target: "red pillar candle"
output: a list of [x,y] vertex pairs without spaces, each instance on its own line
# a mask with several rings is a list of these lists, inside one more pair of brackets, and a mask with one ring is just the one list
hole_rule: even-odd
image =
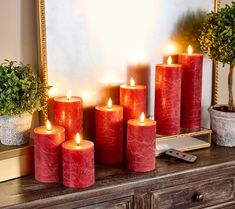
[[61,158],[62,160],[61,146],[65,139],[65,130],[63,127],[59,126],[53,126],[51,127],[49,122],[47,122],[47,126],[41,126],[34,129],[34,149],[35,171],[35,179],[41,182],[50,183],[57,182],[62,179],[62,167]]
[[113,164],[121,162],[123,158],[123,107],[119,105],[112,105],[112,101],[113,100],[109,99],[107,107],[106,105],[100,105],[95,108],[96,110],[96,138],[95,142],[96,152],[96,158],[98,162],[105,164]]
[[155,121],[148,119],[144,119],[144,114],[142,114],[140,119],[134,119],[128,120],[127,125],[127,155],[126,153],[127,159],[127,166],[131,171],[140,172],[145,172],[150,171],[155,169],[155,160],[156,138],[156,121]]
[[138,63],[134,64],[129,64],[127,67],[127,79],[130,80],[132,76],[134,78],[136,83],[144,85],[146,85],[147,89],[147,96],[146,100],[147,106],[147,113],[150,114],[151,107],[150,100],[150,80],[151,68],[149,64],[143,63]]
[[56,125],[60,125],[64,127],[65,129],[65,133],[66,139],[70,139],[74,138],[77,132],[82,133],[83,128],[82,124],[83,118],[83,108],[82,99],[79,97],[71,96],[71,91],[70,94],[66,98],[65,96],[59,97],[54,98],[54,122]]
[[63,184],[68,187],[81,188],[89,187],[89,186],[93,185],[95,181],[94,174],[94,146],[93,142],[86,140],[80,140],[80,137],[78,133],[75,140],[71,140],[65,141],[62,145],[62,154],[63,176]]
[[139,116],[142,112],[146,113],[146,86],[144,85],[135,85],[133,78],[131,78],[130,85],[121,85],[120,88],[120,106],[121,104],[124,108],[124,122],[125,122],[130,119],[136,118],[140,117]]
[[181,65],[175,64],[171,64],[171,57],[168,58],[168,64],[164,64],[156,65],[156,73],[155,96],[155,119],[158,123],[157,133],[163,135],[172,135],[180,133],[180,113],[181,91]]
[[179,54],[178,59],[178,63],[182,64],[182,84],[181,89],[182,87],[181,96],[181,127],[187,129],[196,129],[200,128],[201,110],[201,104],[202,82],[202,73],[203,55],[201,54],[192,53],[192,50],[189,46],[188,51],[188,53]]

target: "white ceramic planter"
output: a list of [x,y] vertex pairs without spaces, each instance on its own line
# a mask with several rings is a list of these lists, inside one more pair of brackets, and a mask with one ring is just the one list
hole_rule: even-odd
[[211,124],[213,132],[213,141],[217,144],[223,146],[231,147],[235,147],[235,113],[219,111],[212,108],[215,107],[226,106],[224,105],[216,105],[211,107],[210,106],[209,110],[211,118]]
[[2,144],[9,145],[21,145],[27,143],[29,139],[30,130],[32,118],[32,115],[28,113],[24,113],[24,114],[13,116],[0,116],[0,140]]

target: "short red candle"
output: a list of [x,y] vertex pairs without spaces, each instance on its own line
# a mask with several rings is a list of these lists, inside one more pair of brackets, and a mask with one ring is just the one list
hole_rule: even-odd
[[54,98],[54,123],[57,125],[63,126],[65,128],[65,132],[66,140],[69,139],[75,138],[76,133],[82,133],[83,128],[82,124],[83,118],[83,108],[82,99],[79,97],[72,96],[69,100],[64,96],[61,97],[58,97]]
[[155,169],[155,160],[156,138],[156,121],[151,120],[146,118],[144,122],[142,122],[141,123],[139,119],[132,119],[127,121],[127,127],[127,166],[131,171],[140,172],[145,172],[150,171]]
[[178,63],[182,64],[182,78],[181,105],[181,127],[187,129],[196,129],[200,128],[201,112],[201,104],[202,82],[202,73],[203,55],[201,54],[192,54],[182,53],[184,54],[179,54],[178,59]]
[[96,138],[95,142],[96,152],[96,158],[98,162],[105,164],[113,164],[121,162],[123,159],[123,107],[119,105],[112,105],[112,103],[109,107],[106,105],[100,105],[96,107]]
[[181,65],[175,64],[163,64],[159,65],[156,65],[156,73],[155,96],[155,119],[158,123],[157,133],[163,135],[172,135],[180,133],[180,112],[181,90]]
[[121,85],[120,88],[120,106],[121,104],[124,108],[124,122],[125,122],[130,119],[136,118],[140,118],[139,117],[142,112],[146,113],[146,86],[144,85],[133,85],[135,86],[127,85]]
[[41,126],[34,129],[34,144],[35,176],[36,180],[41,181],[39,182],[51,183],[60,181],[62,178],[62,163],[61,161],[62,157],[61,146],[65,139],[65,130],[63,127],[59,126],[53,126],[51,130],[47,130],[46,126]]
[[65,141],[62,145],[62,154],[63,176],[63,184],[68,187],[79,188],[83,188],[88,187],[94,184],[95,180],[94,167],[94,146],[93,142],[86,140],[81,140],[80,144],[78,145],[75,140],[67,140],[69,141]]

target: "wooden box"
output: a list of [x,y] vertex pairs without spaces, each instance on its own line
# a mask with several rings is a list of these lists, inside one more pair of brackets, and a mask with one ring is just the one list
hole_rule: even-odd
[[26,175],[27,175],[34,172],[34,158],[33,149],[34,151],[33,145],[33,141],[34,140],[30,139],[29,143],[25,145],[19,146],[8,146],[1,144],[0,145],[0,182],[19,177]]

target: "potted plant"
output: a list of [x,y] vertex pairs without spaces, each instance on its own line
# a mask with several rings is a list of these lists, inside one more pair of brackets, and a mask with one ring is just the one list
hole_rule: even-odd
[[216,143],[223,146],[227,146],[231,147],[235,146],[235,109],[233,97],[233,73],[235,66],[235,2],[232,2],[231,6],[226,5],[226,6],[216,13],[217,12],[212,12],[208,14],[206,19],[199,39],[202,50],[206,52],[209,56],[211,58],[224,64],[222,65],[229,64],[230,67],[228,75],[228,90],[229,96],[227,105],[216,105],[209,108],[209,110],[211,117],[212,129],[214,133],[214,139]]
[[36,74],[34,74],[30,65],[26,65],[12,61],[5,60],[5,62],[0,65],[0,140],[2,144],[9,145],[21,145],[27,143],[28,141],[31,124],[32,117],[32,113],[36,110],[42,110],[45,104],[44,100],[47,92],[48,87],[43,83],[39,79]]

